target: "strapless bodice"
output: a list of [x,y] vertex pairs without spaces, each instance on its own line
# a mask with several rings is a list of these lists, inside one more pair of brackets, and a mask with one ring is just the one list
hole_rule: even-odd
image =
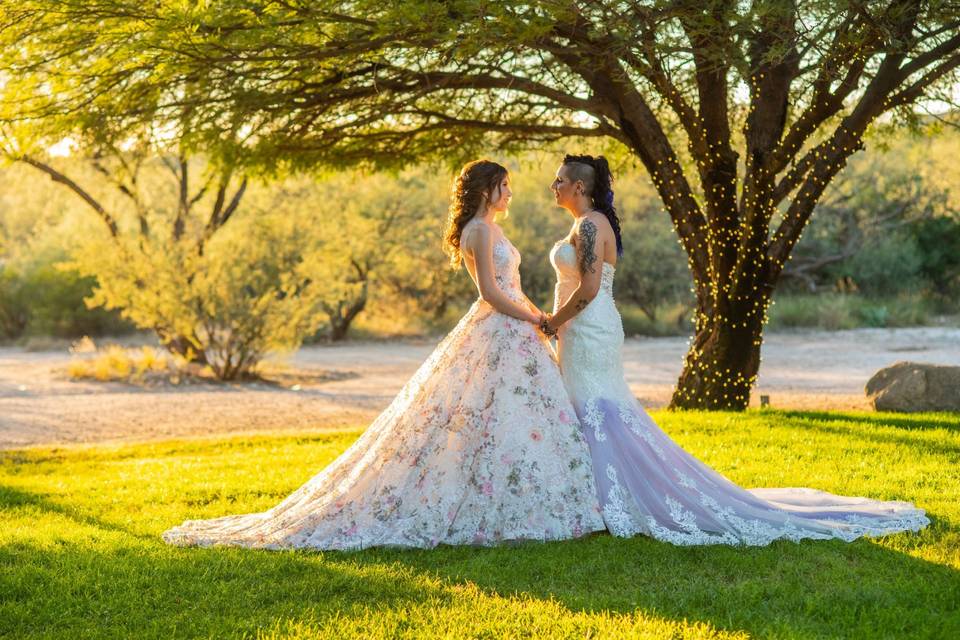
[[[556,295],[561,304],[568,298],[580,283],[580,274],[576,249],[572,244],[565,240],[556,242],[550,253],[550,261],[557,274],[557,282]],[[612,298],[615,267],[610,263],[603,261],[602,266],[600,293],[597,295],[606,294]]]
[[[522,290],[519,268],[521,261],[521,255],[505,235],[500,234],[493,240],[492,253],[493,273],[496,284],[503,294],[512,301],[523,304],[527,301]],[[462,240],[477,224],[482,224],[474,219],[467,223],[461,235]]]
[[499,288],[507,297],[515,302],[524,302],[525,298],[522,291],[519,267],[521,260],[521,254],[505,236],[495,240],[492,252],[493,258],[495,279]]

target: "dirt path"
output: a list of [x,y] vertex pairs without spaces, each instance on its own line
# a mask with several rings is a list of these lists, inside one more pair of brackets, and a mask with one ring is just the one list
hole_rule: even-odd
[[[364,426],[381,411],[435,346],[435,341],[362,343],[302,349],[286,362],[298,376],[299,389],[257,383],[228,386],[200,385],[155,389],[113,383],[73,382],[63,372],[71,357],[67,352],[29,352],[15,348],[0,348],[0,449],[43,444],[112,442],[243,433]],[[874,371],[901,360],[960,365],[960,328],[913,328],[909,329],[863,329],[835,332],[770,333],[765,340],[760,378],[752,399],[757,406],[760,394],[768,394],[775,408],[869,409],[862,387]],[[628,339],[624,350],[627,378],[633,391],[647,407],[656,408],[667,404],[686,349],[687,338]]]

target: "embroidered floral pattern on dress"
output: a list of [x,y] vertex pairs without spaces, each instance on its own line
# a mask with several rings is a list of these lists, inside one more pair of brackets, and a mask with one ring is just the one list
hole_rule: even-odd
[[[162,534],[166,542],[179,545],[224,545],[271,548],[357,549],[374,546],[433,547],[439,544],[494,545],[507,540],[551,540],[571,538],[604,529],[588,449],[548,344],[532,324],[499,313],[479,299],[430,355],[395,398],[349,449],[279,504],[266,512],[189,521]],[[510,298],[521,300],[518,251],[503,237],[495,243],[493,255],[497,280]]]

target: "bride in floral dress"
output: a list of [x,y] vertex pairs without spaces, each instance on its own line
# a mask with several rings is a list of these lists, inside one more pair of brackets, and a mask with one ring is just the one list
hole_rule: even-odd
[[683,450],[653,421],[632,394],[624,379],[621,352],[624,337],[621,319],[613,299],[614,266],[622,250],[618,220],[613,203],[610,170],[604,157],[566,156],[552,186],[558,204],[568,210],[575,220],[569,236],[555,244],[550,256],[558,276],[554,315],[541,325],[546,334],[559,333],[559,356],[563,377],[589,443],[604,519],[611,533],[620,537],[643,534],[678,545],[732,544],[765,545],[777,539],[850,539],[921,529],[929,523],[924,511],[907,502],[840,496],[808,488],[743,489]]
[[163,540],[174,545],[225,545],[266,548],[357,549],[378,546],[431,548],[439,544],[491,545],[506,541],[568,539],[604,529],[586,442],[545,339],[535,328],[543,316],[521,291],[518,267],[521,257],[492,218],[506,209],[511,195],[507,170],[496,163],[480,159],[465,166],[455,182],[446,247],[454,265],[464,262],[481,295],[385,410],[349,449],[279,504],[266,512],[188,521],[163,533]]

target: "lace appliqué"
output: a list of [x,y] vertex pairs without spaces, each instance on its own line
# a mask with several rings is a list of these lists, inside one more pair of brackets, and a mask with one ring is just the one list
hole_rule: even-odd
[[646,442],[659,458],[665,459],[665,454],[662,448],[656,441],[655,436],[646,425],[644,425],[639,415],[637,415],[627,403],[619,402],[619,414],[621,419],[628,427],[632,432],[640,437]]
[[605,523],[612,534],[621,537],[629,537],[642,532],[627,512],[625,503],[626,495],[619,483],[616,470],[613,465],[607,465],[606,474],[611,483],[610,488],[607,493],[607,498],[602,507],[602,513]]
[[602,428],[603,424],[603,415],[597,404],[596,400],[592,399],[585,404],[584,411],[583,421],[586,426],[593,428],[596,441],[601,442],[605,442],[607,438]]

